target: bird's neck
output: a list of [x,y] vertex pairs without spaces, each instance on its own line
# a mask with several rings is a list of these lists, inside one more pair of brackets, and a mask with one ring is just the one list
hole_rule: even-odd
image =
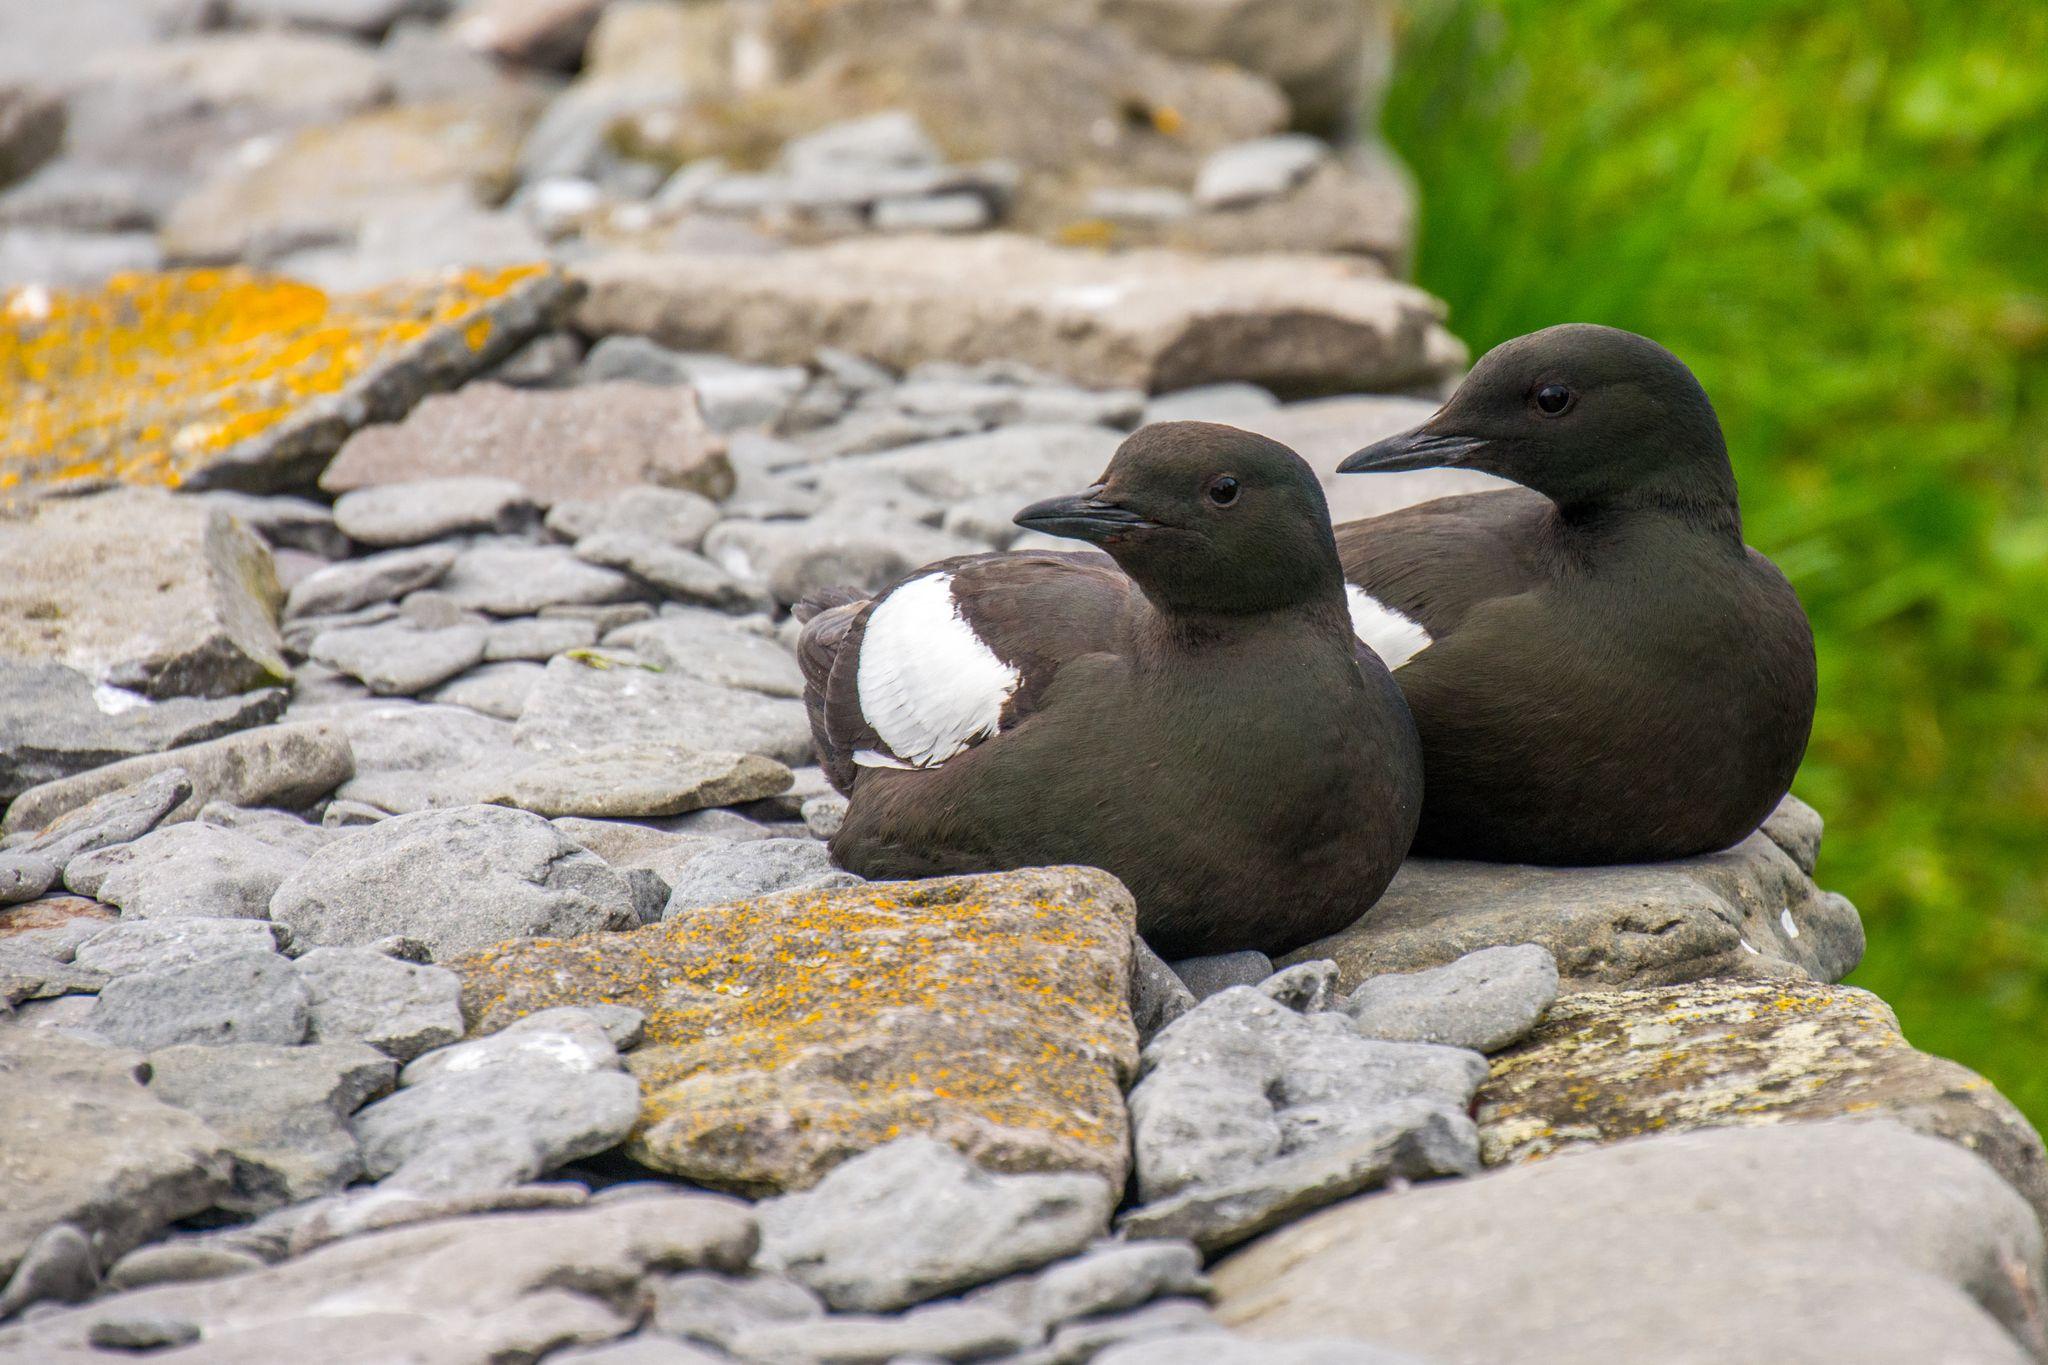
[[1641,528],[1653,528],[1666,536],[1675,530],[1742,550],[1743,544],[1741,515],[1732,471],[1721,478],[1704,477],[1696,469],[1680,479],[1639,483],[1627,488],[1567,499],[1555,499],[1560,524],[1567,536],[1596,544]]
[[1151,600],[1152,611],[1140,630],[1141,646],[1146,653],[1162,658],[1185,654],[1192,650],[1214,651],[1259,644],[1283,637],[1349,639],[1350,628],[1340,580],[1333,580],[1327,591],[1295,603],[1257,612],[1213,612],[1185,607],[1167,607]]

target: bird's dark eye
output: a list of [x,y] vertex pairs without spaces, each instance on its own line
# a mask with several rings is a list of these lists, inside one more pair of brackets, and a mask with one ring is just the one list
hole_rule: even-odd
[[1228,507],[1238,499],[1240,486],[1235,478],[1228,476],[1221,476],[1210,481],[1207,487],[1208,498],[1217,506]]
[[1559,416],[1572,404],[1573,394],[1569,389],[1560,384],[1546,384],[1538,389],[1534,396],[1534,401],[1539,411],[1548,416]]

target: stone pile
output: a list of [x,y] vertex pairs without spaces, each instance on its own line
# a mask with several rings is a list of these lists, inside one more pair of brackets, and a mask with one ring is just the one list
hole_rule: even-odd
[[1409,244],[1406,190],[1351,115],[1369,101],[1382,14],[1315,0],[236,0],[200,5],[20,5],[0,54],[0,1360],[538,1360],[619,1365],[1008,1360],[1030,1365],[1397,1365],[1474,1360],[2019,1361],[2041,1353],[2048,1167],[2038,1135],[1980,1078],[1909,1047],[1880,1001],[1837,983],[1862,952],[1855,908],[1814,883],[1820,817],[1792,798],[1737,848],[1663,867],[1558,870],[1412,860],[1370,915],[1277,964],[1256,951],[1166,964],[1137,939],[1126,889],[1085,867],[872,885],[833,866],[826,844],[847,806],[815,766],[789,607],[819,588],[880,585],[934,558],[1045,543],[1009,520],[1020,505],[1087,486],[1138,424],[1193,417],[1255,428],[1303,452],[1344,520],[1492,483],[1463,472],[1329,479],[1342,455],[1421,419],[1465,357],[1430,297],[1392,278]]

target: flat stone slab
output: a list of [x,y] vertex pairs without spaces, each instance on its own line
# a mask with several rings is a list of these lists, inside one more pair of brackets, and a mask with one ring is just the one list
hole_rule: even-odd
[[291,679],[275,621],[282,598],[268,548],[243,523],[219,507],[153,490],[132,489],[41,503],[24,522],[0,530],[0,657],[61,663],[108,683],[158,699],[179,696],[227,696]]
[[[1354,925],[1285,957],[1282,965],[1319,959],[1336,960],[1346,992],[1370,976],[1441,966],[1480,948],[1531,943],[1551,950],[1565,991],[1664,985],[1717,978],[1836,982],[1856,965],[1864,948],[1861,923],[1851,902],[1816,886],[1810,876],[1812,844],[1800,842],[1819,821],[1810,809],[1789,796],[1766,828],[1722,853],[1669,863],[1595,868],[1557,868],[1410,858],[1379,902]],[[1775,833],[1802,853],[1796,858],[1770,836]]]
[[795,766],[813,761],[808,718],[801,701],[705,682],[621,651],[601,650],[554,658],[528,697],[513,733],[519,748],[540,755],[574,755],[626,745],[749,751]]
[[146,1071],[138,1054],[79,1040],[52,1030],[0,1026],[0,1206],[0,1283],[4,1281],[36,1238],[62,1221],[88,1234],[100,1264],[108,1264],[173,1221],[205,1211],[228,1188],[230,1169],[224,1141],[199,1119],[158,1099],[145,1089]]
[[756,754],[623,745],[544,759],[511,775],[501,788],[485,796],[486,802],[515,806],[551,817],[631,818],[669,816],[776,795],[789,789],[794,777],[785,765]]
[[1956,1141],[1988,1161],[2048,1219],[2048,1156],[2030,1124],[1991,1084],[1957,1063],[1912,1049],[1888,1007],[1873,994],[1853,988],[1784,980],[1775,983],[1705,982],[1653,990],[1584,993],[1560,999],[1528,1040],[1493,1059],[1492,1074],[1476,1097],[1483,1159],[1490,1165],[1511,1164],[1644,1134],[1713,1127],[1776,1124],[1844,1116],[1888,1118],[1919,1132]]
[[1134,908],[1122,886],[1098,870],[1059,868],[787,894],[696,910],[682,921],[562,942],[510,944],[447,965],[465,978],[464,1007],[473,1032],[492,1032],[537,1009],[614,1002],[646,1012],[646,1041],[626,1056],[646,1095],[641,1120],[626,1150],[638,1161],[700,1183],[762,1194],[814,1185],[842,1161],[902,1134],[926,1134],[950,1143],[987,1168],[1009,1172],[1078,1171],[1123,1184],[1129,1134],[1121,1087],[1137,1063],[1126,997]]
[[[125,275],[98,291],[71,293],[16,289],[0,297],[0,489],[117,481],[275,491],[308,481],[357,427],[402,416],[423,394],[455,386],[501,360],[547,326],[567,300],[569,284],[540,265],[484,272],[452,272],[429,283],[394,285],[359,294],[330,295],[309,285],[232,270]],[[109,368],[107,356],[120,355],[133,363]]]
[[543,506],[562,500],[601,497],[647,483],[722,499],[733,491],[733,474],[722,439],[707,427],[692,389],[623,383],[592,384],[558,391],[532,391],[484,381],[421,403],[402,422],[366,430],[351,438],[321,477],[321,487],[336,493],[427,478],[485,476],[515,481]]
[[[215,739],[114,762],[26,790],[8,807],[0,834],[39,829],[96,800],[177,768],[185,773],[190,791],[160,818],[167,823],[193,819],[207,802],[220,801],[238,806],[294,809],[311,804],[354,775],[354,758],[349,739],[340,726],[322,722],[297,722],[277,725],[260,725]],[[189,704],[177,700],[159,704],[150,711],[162,711]],[[275,709],[282,710],[283,696],[275,695]]]
[[44,796],[22,809],[23,794],[47,793],[70,782],[87,782],[110,765],[171,751],[276,719],[284,710],[288,694],[275,688],[223,698],[172,698],[151,705],[100,690],[85,674],[58,664],[0,662],[0,802],[9,802],[5,831],[36,828],[70,807]]
[[1369,263],[1335,255],[1277,254],[1211,259],[1159,249],[1106,255],[1005,234],[981,234],[968,238],[911,236],[867,239],[741,258],[711,254],[602,257],[577,268],[589,291],[576,317],[587,333],[639,333],[679,349],[716,351],[755,363],[804,364],[822,346],[837,346],[903,371],[926,360],[1015,360],[1091,386],[1125,386],[1160,392],[1220,381],[1246,380],[1284,391],[1372,390],[1416,385],[1440,376],[1440,304],[1413,286],[1387,280]]
[[1518,1365],[1745,1360],[1804,1365],[1920,1365],[1937,1359],[2023,1365],[2040,1336],[2041,1235],[2025,1203],[1987,1165],[1960,1149],[1883,1122],[1837,1122],[1659,1136],[1461,1180],[1357,1199],[1281,1230],[1220,1263],[1213,1271],[1223,1323],[1275,1350],[1294,1337],[1349,1334],[1432,1361],[1508,1361]]
[[85,1353],[92,1328],[115,1306],[126,1315],[153,1314],[199,1326],[205,1359],[224,1365],[265,1365],[278,1359],[281,1342],[302,1360],[530,1361],[573,1343],[608,1341],[633,1329],[645,1286],[659,1273],[695,1269],[736,1272],[744,1268],[757,1242],[751,1214],[739,1201],[701,1193],[679,1193],[570,1208],[453,1217],[346,1238],[268,1268],[221,1279],[153,1287],[0,1330],[0,1357],[52,1360]]

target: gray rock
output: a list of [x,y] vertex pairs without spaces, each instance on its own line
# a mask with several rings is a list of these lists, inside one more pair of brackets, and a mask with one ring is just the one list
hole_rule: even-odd
[[310,1040],[319,1043],[361,1042],[402,1063],[461,1039],[460,978],[443,968],[405,962],[366,948],[320,947],[307,952],[293,963],[310,995]]
[[198,824],[226,829],[289,853],[307,856],[333,839],[334,832],[288,812],[273,809],[244,807],[214,800],[202,807],[196,817]]
[[611,603],[635,597],[640,592],[631,579],[621,573],[586,562],[565,547],[506,544],[485,544],[463,551],[440,586],[462,606],[500,616],[528,616],[550,605]]
[[1342,1006],[1361,1036],[1391,1040],[1439,1043],[1490,1053],[1514,1043],[1529,1032],[1558,995],[1557,965],[1547,949],[1532,944],[1483,949],[1446,966],[1416,973],[1392,973],[1366,979]]
[[1213,1330],[1150,1337],[1110,1347],[1094,1358],[1097,1365],[1181,1365],[1197,1359],[1208,1365],[1430,1365],[1416,1356],[1351,1339],[1297,1337],[1282,1341],[1241,1339]]
[[62,869],[56,862],[40,854],[25,852],[0,853],[0,905],[10,905],[35,899],[43,895],[60,877]]
[[209,958],[192,964],[118,976],[101,991],[85,1024],[90,1031],[114,1044],[146,1051],[187,1043],[214,1045],[241,1043],[299,1044],[307,1037],[309,993],[286,960],[272,952],[247,952]]
[[1469,1173],[1478,1167],[1477,1133],[1466,1111],[1488,1068],[1479,1053],[1425,1044],[1379,1042],[1358,1038],[1340,1013],[1301,1015],[1256,990],[1240,986],[1211,997],[1162,1031],[1143,1051],[1143,1076],[1130,1095],[1140,1206],[1121,1222],[1128,1235],[1185,1237],[1212,1251],[1394,1176]]
[[898,168],[937,167],[945,159],[914,116],[905,110],[892,110],[837,122],[785,142],[777,161],[782,169],[798,176],[857,167]]
[[502,720],[516,720],[523,711],[528,699],[544,673],[540,664],[530,662],[509,661],[485,664],[453,678],[428,694],[430,700],[442,704],[462,706]]
[[[560,831],[615,866],[654,866],[656,861],[672,853],[693,854],[730,840],[724,835],[666,828],[673,820],[648,823],[563,817],[552,821]],[[743,817],[732,817],[750,825]]]
[[1332,155],[1329,146],[1320,139],[1304,134],[1282,134],[1228,146],[1214,153],[1200,167],[1194,189],[1195,203],[1205,208],[1237,207],[1281,196],[1303,180]]
[[[288,651],[303,663],[314,639],[326,632],[396,622],[407,619],[397,603],[384,602],[347,612],[296,617],[288,621],[283,628],[283,637]],[[311,666],[331,679],[340,676],[314,661]]]
[[823,512],[807,522],[724,521],[710,533],[705,542],[705,555],[740,580],[760,583],[781,603],[792,604],[813,593],[841,585],[878,590],[927,562],[978,552],[984,547],[874,508],[851,508]]
[[101,1349],[131,1352],[150,1352],[187,1345],[200,1339],[200,1328],[188,1318],[121,1312],[117,1310],[99,1317],[88,1330],[87,1340],[90,1345]]
[[727,1365],[728,1357],[651,1335],[639,1334],[597,1346],[577,1348],[549,1354],[550,1365]]
[[320,710],[337,720],[347,735],[356,759],[356,776],[335,791],[341,799],[365,802],[390,813],[409,813],[436,807],[478,804],[483,789],[505,771],[531,761],[531,756],[513,748],[513,727],[505,721],[452,705],[427,705],[398,701],[369,701]]
[[[966,379],[922,378],[906,382],[880,398],[899,409],[922,416],[967,415],[988,426],[1008,427],[1019,425],[1055,427],[1073,425],[1127,428],[1135,424],[1145,410],[1145,394],[1135,389],[1096,391],[1051,381],[1024,384]],[[963,450],[976,443],[962,442]]]
[[11,940],[0,940],[0,1004],[12,1007],[24,1001],[49,999],[75,993],[89,993],[102,989],[106,983],[105,975],[64,960],[59,945],[39,945]]
[[815,839],[828,840],[837,834],[842,826],[849,804],[847,798],[836,793],[808,797],[802,804],[801,815],[808,833]]
[[342,613],[398,599],[410,592],[438,584],[455,564],[458,551],[452,546],[429,545],[377,554],[338,563],[297,582],[286,599],[285,613],[288,618]]
[[173,767],[97,797],[53,819],[15,848],[17,853],[38,855],[52,862],[60,871],[76,856],[114,845],[131,842],[152,830],[193,794],[193,782],[184,770]]
[[1134,1308],[1166,1295],[1206,1295],[1209,1285],[1202,1273],[1203,1256],[1194,1245],[1181,1241],[1106,1242],[1076,1258],[1051,1265],[1037,1275],[1030,1288],[1029,1311],[1034,1322],[1046,1327]]
[[1837,1121],[1673,1134],[1501,1169],[1473,1181],[1439,1182],[1356,1201],[1275,1234],[1216,1267],[1222,1319],[1262,1339],[1347,1331],[1432,1360],[1511,1360],[1547,1365],[1594,1360],[1770,1360],[1812,1365],[1845,1360],[1894,1365],[1949,1359],[2023,1363],[2040,1340],[2039,1308],[2024,1285],[2040,1283],[2041,1231],[2023,1200],[1968,1150],[1879,1121]]
[[183,1045],[150,1052],[151,1092],[167,1102],[198,1115],[223,1137],[234,1162],[233,1188],[219,1202],[226,1211],[254,1214],[340,1190],[361,1172],[356,1147],[345,1120],[367,1101],[390,1090],[396,1068],[390,1057],[358,1044],[287,1046],[244,1043],[224,1046]]
[[768,838],[707,850],[695,856],[677,873],[662,919],[678,918],[697,908],[792,890],[827,890],[862,884],[863,879],[833,866],[826,844],[810,839]]
[[86,497],[43,499],[0,540],[0,658],[63,662],[107,683],[160,700],[185,696],[226,697],[291,680],[275,621],[279,595],[269,551],[248,527],[225,511],[157,489],[124,487]]
[[277,1246],[277,1256],[299,1256],[338,1240],[428,1221],[462,1218],[482,1213],[583,1207],[590,1202],[587,1187],[573,1182],[532,1183],[452,1193],[418,1192],[388,1182],[380,1186],[366,1186],[274,1213],[243,1232],[246,1241],[260,1235],[265,1243]]
[[800,701],[715,685],[665,671],[650,671],[630,654],[555,658],[530,696],[514,732],[519,747],[535,754],[574,754],[619,745],[657,745],[708,750],[739,750],[756,753],[793,765],[813,761],[808,716]]
[[351,553],[348,538],[336,525],[331,509],[307,498],[284,495],[266,496],[223,490],[201,494],[206,503],[226,510],[254,530],[274,550],[289,549],[301,551],[325,560],[338,560]]
[[[1334,1008],[1341,1002],[1336,989],[1338,970],[1335,963],[1325,960],[1300,963],[1281,970],[1259,983],[1257,988],[1261,993],[1299,1013],[1310,1014]],[[1410,1041],[1446,1041],[1436,1039]],[[1369,1033],[1365,1036],[1382,1036]]]
[[127,917],[137,919],[194,917],[256,919],[267,918],[270,900],[284,880],[305,863],[305,855],[280,848],[236,831],[194,822],[161,827],[138,840],[76,857],[66,868],[66,885],[73,891],[120,907]]
[[529,617],[496,622],[487,629],[485,656],[486,661],[526,661],[545,662],[561,652],[593,646],[600,635],[595,621],[558,617]]
[[300,943],[361,946],[397,933],[420,940],[440,959],[529,935],[565,936],[636,925],[631,888],[610,868],[531,813],[492,806],[467,806],[399,816],[361,829],[323,849],[281,886],[271,905],[272,917],[289,926]]
[[697,553],[630,532],[622,531],[600,531],[576,541],[575,554],[587,562],[629,572],[671,600],[733,610],[767,607],[767,596],[756,586],[740,582],[722,568]]
[[1055,1361],[1091,1361],[1108,1348],[1124,1343],[1180,1336],[1214,1326],[1208,1305],[1197,1299],[1176,1298],[1163,1300],[1130,1310],[1065,1325],[1055,1331],[1048,1346]]
[[206,962],[277,952],[284,938],[283,927],[259,918],[187,918],[131,920],[106,926],[78,946],[73,960],[79,965],[114,976],[164,972]]
[[744,1332],[763,1327],[819,1320],[826,1312],[823,1302],[805,1286],[781,1276],[763,1275],[736,1277],[699,1272],[668,1277],[655,1285],[652,1329],[665,1335],[729,1350]]
[[[24,663],[0,660],[0,803],[18,797],[36,787],[140,755],[152,755],[272,721],[282,712],[287,694],[274,689],[214,699],[177,697],[152,703],[137,695],[101,685],[75,670],[52,663]],[[33,827],[9,811],[9,830]]]
[[1264,954],[1252,950],[1180,960],[1170,965],[1198,1002],[1234,986],[1257,985],[1273,974],[1273,962]]
[[482,627],[460,626],[437,630],[417,630],[407,624],[393,623],[323,632],[313,639],[309,653],[316,661],[361,680],[377,695],[413,695],[459,674],[482,660],[486,637]]
[[68,1223],[59,1223],[43,1232],[21,1254],[12,1274],[0,1289],[0,1321],[31,1305],[41,1303],[74,1303],[89,1298],[97,1287],[98,1277],[91,1243],[79,1229]]
[[624,533],[691,551],[700,548],[705,535],[720,518],[718,505],[698,493],[649,485],[631,488],[601,499],[576,499],[561,501],[551,508],[546,520],[547,529],[571,543],[604,532]]
[[[189,789],[156,823],[173,823],[191,819],[209,802],[296,809],[308,806],[352,777],[356,765],[349,736],[337,727],[312,723],[264,724],[216,739],[115,762],[25,791],[12,803],[0,828],[9,833],[49,827],[58,819],[116,793],[158,780],[176,770]],[[139,815],[109,816],[108,833],[83,841],[101,847],[113,842],[112,831],[129,828]],[[259,711],[265,720],[276,716],[281,693]],[[152,794],[143,804],[154,806]]]
[[972,1360],[1001,1355],[1031,1344],[1024,1327],[1002,1314],[969,1305],[948,1303],[928,1305],[898,1316],[835,1315],[819,1320],[758,1327],[740,1333],[732,1347],[742,1358],[752,1360],[802,1359],[828,1365],[885,1365],[889,1361],[911,1359]]
[[756,754],[623,745],[546,758],[513,774],[504,785],[485,796],[489,802],[514,806],[548,816],[608,818],[662,817],[762,798],[787,789],[793,778],[787,766]]
[[[750,627],[751,622],[704,610],[670,609],[656,619],[625,626],[605,636],[606,648],[624,649],[664,670],[724,687],[741,688],[773,696],[797,698],[803,695],[803,677],[791,652],[770,636]],[[764,622],[766,618],[752,618],[752,622]]]
[[341,831],[379,822],[390,817],[390,812],[364,802],[336,799],[325,804],[321,819],[323,828],[335,831]]
[[870,223],[878,231],[919,231],[948,232],[971,231],[988,226],[995,216],[989,201],[982,193],[962,191],[923,196],[887,198],[877,201],[872,207]]
[[[650,1274],[698,1268],[733,1270],[743,1267],[755,1241],[752,1220],[741,1202],[709,1194],[679,1193],[665,1198],[439,1219],[366,1237],[349,1237],[236,1278],[189,1285],[166,1285],[127,1297],[120,1310],[186,1318],[200,1327],[209,1365],[260,1365],[277,1360],[281,1342],[302,1360],[534,1361],[568,1343],[612,1340],[632,1330],[639,1315],[640,1285]],[[26,1360],[60,1360],[86,1353],[89,1329],[115,1305],[95,1304],[0,1329],[0,1352]]]
[[1141,1046],[1148,1043],[1162,1029],[1195,1007],[1197,999],[1177,973],[1139,938],[1134,943],[1130,997],[1133,1022],[1137,1029]]
[[1194,210],[1191,198],[1180,190],[1164,187],[1104,186],[1091,191],[1086,202],[1088,217],[1151,225],[1172,223],[1188,217]]
[[150,1095],[140,1080],[141,1057],[50,1030],[0,1026],[0,1148],[9,1158],[0,1171],[0,1277],[12,1276],[33,1245],[58,1224],[71,1224],[90,1241],[95,1264],[108,1264],[172,1222],[205,1211],[228,1186],[228,1165],[218,1136],[196,1118]]
[[1441,966],[1482,947],[1529,943],[1552,952],[1565,990],[1672,985],[1714,978],[1837,981],[1861,956],[1864,935],[1854,907],[1842,897],[1820,890],[1769,834],[1761,832],[1720,853],[1656,865],[1574,869],[1410,859],[1370,914],[1343,931],[1298,950],[1286,960],[1335,959],[1346,989],[1373,975]]
[[536,338],[515,352],[486,377],[495,382],[521,388],[552,388],[571,383],[585,353],[582,341],[571,332],[552,332]]
[[561,1010],[530,1018],[497,1034],[426,1053],[406,1066],[399,1091],[361,1111],[353,1122],[367,1172],[404,1190],[447,1193],[516,1185],[574,1159],[593,1155],[623,1142],[639,1115],[639,1084],[625,1072],[603,1027],[579,1011]]
[[137,1289],[159,1284],[194,1282],[221,1278],[263,1268],[269,1262],[251,1253],[197,1241],[174,1240],[137,1248],[113,1264],[106,1277],[107,1288],[118,1290]]
[[1141,420],[1146,424],[1189,420],[1219,422],[1239,425],[1279,406],[1279,400],[1270,390],[1248,383],[1223,383],[1182,390],[1157,396],[1147,402]]
[[770,1199],[755,1207],[763,1238],[759,1261],[763,1268],[793,1276],[840,1310],[886,1312],[1074,1254],[1101,1232],[1116,1195],[1096,1176],[1058,1174],[998,1175],[983,1171],[943,1141],[907,1136],[842,1163],[811,1190]]
[[1765,823],[1761,832],[1784,851],[1805,875],[1813,877],[1824,828],[1823,820],[1819,813],[1801,800],[1788,794]]
[[385,484],[344,493],[334,502],[333,522],[354,541],[377,547],[409,546],[466,533],[509,533],[532,527],[538,520],[538,511],[519,483],[481,475]]

